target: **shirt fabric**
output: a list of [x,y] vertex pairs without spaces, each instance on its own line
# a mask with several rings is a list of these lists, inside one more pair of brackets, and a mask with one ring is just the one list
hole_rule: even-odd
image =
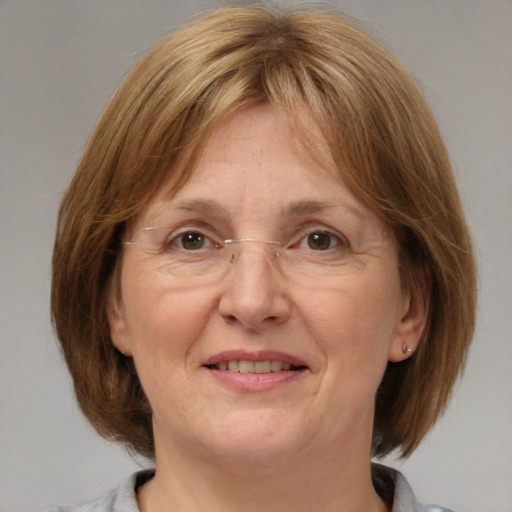
[[[383,498],[392,501],[392,512],[454,512],[448,509],[434,505],[423,505],[419,503],[405,477],[397,470],[378,464],[372,464],[372,475],[376,489]],[[135,473],[130,477],[118,488],[108,492],[98,499],[79,506],[71,505],[61,505],[45,512],[140,512],[138,506],[136,498],[136,490],[153,476],[155,470],[145,470]]]

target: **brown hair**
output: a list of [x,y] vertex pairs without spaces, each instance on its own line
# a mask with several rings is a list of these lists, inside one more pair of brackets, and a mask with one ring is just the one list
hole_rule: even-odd
[[74,178],[61,204],[53,260],[52,311],[53,321],[82,411],[100,434],[146,456],[154,456],[150,406],[141,387],[131,358],[125,358],[112,345],[106,311],[121,253],[120,233],[169,179],[176,191],[187,181],[206,139],[226,116],[245,107],[266,101],[283,111],[297,127],[302,141],[308,142],[296,113],[298,104],[307,107],[324,130],[342,178],[352,191],[391,226],[398,242],[400,268],[404,287],[420,286],[426,280],[429,284],[429,318],[421,343],[412,357],[400,363],[389,363],[377,395],[373,450],[379,456],[398,448],[404,456],[412,452],[442,412],[465,361],[473,331],[476,299],[475,269],[469,236],[446,150],[432,114],[407,71],[391,54],[355,25],[331,11],[294,9],[279,14],[257,6],[226,7],[206,14],[165,38],[137,64],[108,106],[90,140]]

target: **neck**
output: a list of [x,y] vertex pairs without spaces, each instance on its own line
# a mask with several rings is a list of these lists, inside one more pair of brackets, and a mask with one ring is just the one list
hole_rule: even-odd
[[164,512],[178,510],[192,512],[208,510],[214,512],[308,512],[312,510],[326,512],[352,512],[364,510],[370,512],[385,512],[389,510],[373,488],[371,477],[370,453],[363,464],[360,455],[354,459],[346,454],[327,454],[323,457],[310,457],[305,453],[285,461],[251,462],[224,461],[209,460],[203,457],[194,458],[189,451],[185,454],[180,454],[174,449],[171,457],[157,458],[155,478],[139,489],[138,500],[141,512]]

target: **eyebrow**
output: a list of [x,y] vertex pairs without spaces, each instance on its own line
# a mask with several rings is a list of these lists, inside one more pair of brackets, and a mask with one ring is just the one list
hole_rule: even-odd
[[363,212],[355,206],[341,199],[331,201],[326,201],[304,200],[295,201],[283,208],[281,212],[284,215],[290,215],[297,216],[314,214],[323,211],[338,207],[342,207],[359,218],[363,217]]
[[228,211],[221,205],[218,202],[206,199],[198,199],[196,200],[184,200],[173,204],[172,202],[164,201],[150,214],[147,220],[150,224],[160,217],[168,212],[167,208],[171,205],[173,210],[179,210],[207,216],[224,217],[228,217]]
[[178,202],[174,207],[181,210],[201,213],[219,216],[228,216],[228,211],[223,206],[216,201],[199,199],[197,200],[189,200]]
[[[341,207],[358,218],[362,218],[364,216],[362,211],[355,206],[340,198],[329,201],[305,200],[298,200],[286,205],[281,208],[280,215],[284,217],[289,216],[302,216],[314,214],[331,209]],[[194,199],[181,201],[174,205],[173,208],[188,212],[198,213],[203,215],[229,218],[229,211],[216,201],[207,199]]]

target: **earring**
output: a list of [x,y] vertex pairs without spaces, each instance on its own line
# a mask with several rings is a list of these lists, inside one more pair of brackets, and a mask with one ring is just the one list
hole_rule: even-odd
[[414,351],[405,344],[407,343],[404,343],[402,347],[402,351],[404,355],[405,354],[413,352]]

